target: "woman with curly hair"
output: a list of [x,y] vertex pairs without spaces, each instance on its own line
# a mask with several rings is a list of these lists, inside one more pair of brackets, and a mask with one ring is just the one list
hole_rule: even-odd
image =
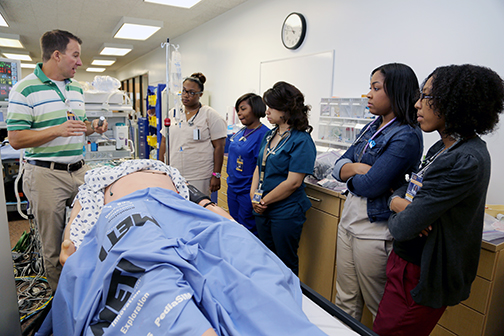
[[306,219],[305,213],[312,206],[305,193],[303,180],[305,175],[313,172],[316,154],[315,145],[310,135],[312,128],[308,123],[308,114],[310,107],[304,104],[304,95],[294,86],[285,82],[278,82],[264,93],[263,99],[267,107],[266,114],[268,121],[277,126],[267,133],[261,144],[250,192],[259,239],[269,248],[297,275],[298,271],[298,260],[297,251],[303,225]]
[[372,70],[370,81],[370,90],[367,96],[369,111],[377,117],[365,126],[354,142],[335,164],[332,175],[340,181],[346,182],[348,192],[338,229],[336,265],[337,269],[336,290],[336,304],[357,320],[361,320],[364,304],[375,317],[382,296],[386,281],[385,270],[389,254],[392,249],[392,237],[388,229],[387,221],[391,213],[386,202],[394,190],[402,185],[405,174],[410,172],[420,163],[423,147],[422,132],[416,124],[416,110],[414,105],[418,97],[419,89],[418,79],[412,69],[407,65],[398,63],[389,63]]
[[469,297],[471,285],[476,276],[480,252],[486,194],[490,176],[490,157],[486,144],[478,135],[491,133],[498,123],[504,104],[504,83],[497,73],[488,68],[466,64],[440,67],[430,74],[424,83],[421,95],[415,105],[419,124],[424,132],[438,132],[441,139],[430,148],[417,174],[412,174],[410,183],[397,190],[390,198],[390,209],[396,213],[389,218],[389,229],[395,240],[392,252],[387,263],[387,283],[374,325],[374,331],[380,335],[429,335],[447,306],[455,305]]

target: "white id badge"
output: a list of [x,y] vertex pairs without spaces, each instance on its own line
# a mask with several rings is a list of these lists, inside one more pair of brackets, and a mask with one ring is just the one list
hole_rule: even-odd
[[193,140],[201,140],[200,135],[200,130],[197,128],[196,127],[193,131]]
[[418,175],[415,173],[413,173],[410,181],[405,195],[405,199],[411,202],[423,185],[423,177]]

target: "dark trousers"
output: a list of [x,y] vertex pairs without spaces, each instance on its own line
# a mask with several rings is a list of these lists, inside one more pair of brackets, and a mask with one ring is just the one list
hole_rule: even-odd
[[288,216],[284,218],[271,218],[268,216],[256,216],[255,219],[259,239],[284,262],[285,265],[291,269],[294,274],[298,275],[299,267],[299,259],[297,253],[303,225],[306,220],[305,213],[299,211],[296,216]]
[[387,280],[384,292],[373,327],[373,331],[382,336],[428,336],[433,329],[445,310],[446,306],[437,309],[417,304],[412,297],[410,291],[416,287],[419,281],[420,273],[420,266],[407,262],[392,251],[387,263]]
[[241,193],[236,193],[233,191],[231,186],[228,186],[227,193],[227,198],[229,213],[236,221],[244,226],[255,235],[257,236],[257,232],[255,220],[253,213],[252,205],[249,192]]

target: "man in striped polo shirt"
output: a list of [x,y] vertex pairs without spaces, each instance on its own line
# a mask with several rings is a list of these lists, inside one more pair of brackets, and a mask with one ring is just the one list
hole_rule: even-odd
[[17,83],[10,91],[7,121],[8,136],[11,146],[16,149],[25,148],[26,163],[23,178],[23,190],[29,200],[40,234],[44,264],[47,278],[52,291],[56,290],[61,268],[59,257],[65,221],[65,207],[71,205],[80,185],[84,182],[84,175],[88,168],[83,161],[83,148],[85,136],[96,132],[101,134],[105,132],[108,126],[106,121],[98,127],[98,118],[89,123],[84,108],[83,91],[79,83],[73,80],[77,67],[81,66],[81,39],[69,32],[60,30],[45,32],[41,39],[42,63],[37,64],[34,72]]

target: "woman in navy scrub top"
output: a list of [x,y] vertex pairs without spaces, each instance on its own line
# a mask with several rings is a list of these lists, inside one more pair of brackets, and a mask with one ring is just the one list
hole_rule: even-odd
[[268,121],[277,126],[267,133],[261,145],[250,192],[259,239],[270,249],[297,275],[298,271],[298,260],[297,251],[303,225],[306,219],[305,214],[311,204],[305,193],[303,180],[305,175],[313,172],[316,155],[315,145],[310,135],[312,128],[308,123],[308,112],[311,107],[304,105],[304,96],[296,87],[285,82],[278,82],[263,94],[263,99],[268,107],[266,113]]
[[240,122],[245,126],[231,137],[228,151],[227,176],[227,197],[229,212],[232,217],[238,222],[243,225],[253,233],[257,235],[256,225],[249,196],[253,173],[257,163],[257,159],[261,142],[264,136],[270,129],[260,122],[260,118],[265,117],[265,113],[266,107],[261,97],[253,93],[248,93],[243,95],[236,101],[235,108]]

